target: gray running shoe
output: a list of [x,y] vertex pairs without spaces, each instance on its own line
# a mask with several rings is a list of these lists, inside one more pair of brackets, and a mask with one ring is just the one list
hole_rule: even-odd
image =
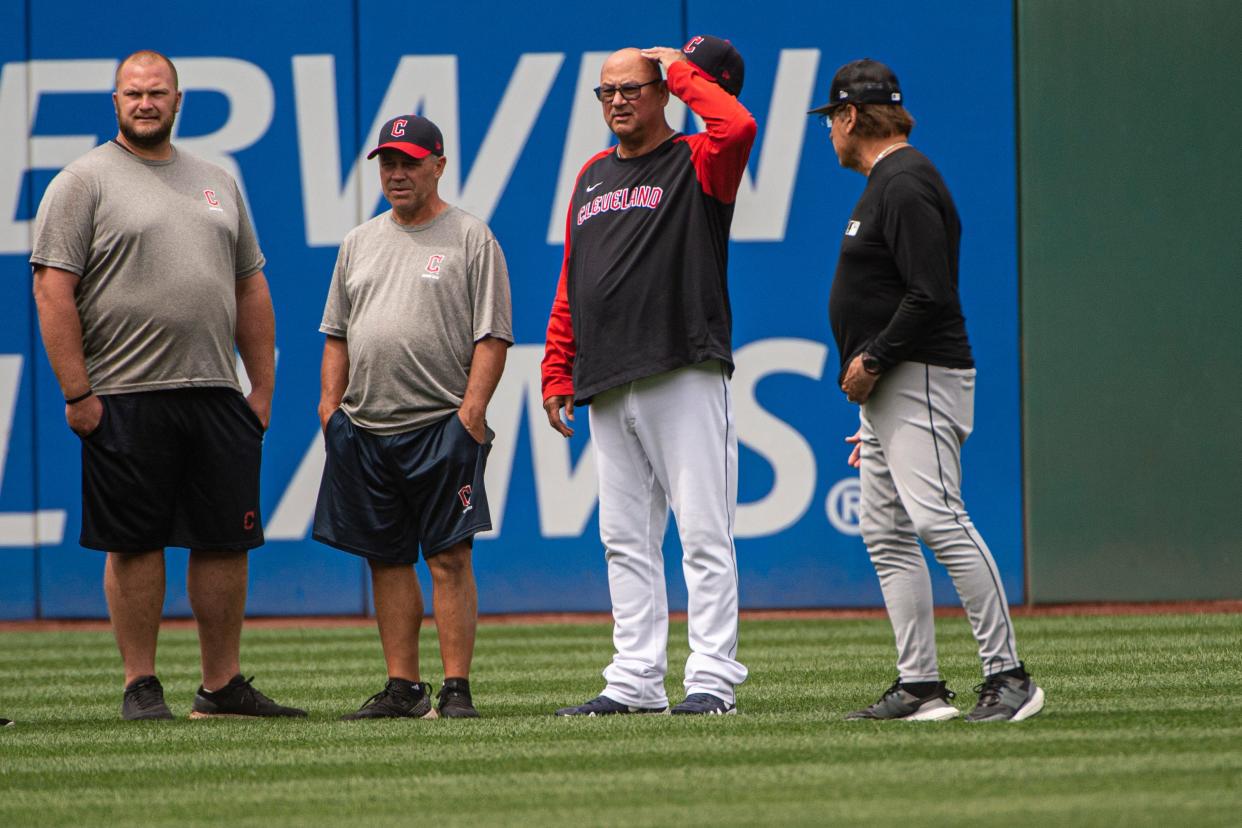
[[121,711],[123,720],[170,720],[175,718],[165,703],[161,682],[154,676],[141,676],[125,687]]
[[847,720],[864,720],[943,721],[957,717],[960,711],[949,702],[955,697],[955,693],[946,687],[944,682],[939,682],[935,691],[925,696],[916,696],[903,688],[901,683],[898,679],[891,687],[887,689],[878,701],[866,708],[851,712],[844,717]]
[[305,710],[280,705],[252,686],[253,677],[247,679],[238,673],[223,687],[213,692],[208,692],[200,685],[192,704],[190,719],[221,717],[307,717]]
[[601,695],[580,705],[562,708],[556,711],[556,716],[582,716],[591,717],[622,714],[667,714],[669,711],[668,707],[656,708],[646,708],[629,706]]
[[412,683],[390,678],[384,689],[367,700],[357,711],[342,716],[340,720],[345,721],[384,718],[403,718],[436,719],[438,715],[431,703],[431,686],[426,683]]
[[685,700],[671,709],[672,715],[731,715],[737,713],[736,705],[726,702],[722,699],[712,694],[706,693],[695,693],[687,696]]
[[969,722],[1001,721],[1018,722],[1036,715],[1043,709],[1045,695],[1020,665],[1018,669],[1019,675],[1000,673],[986,678],[984,683],[973,688],[979,695],[978,703],[964,719]]

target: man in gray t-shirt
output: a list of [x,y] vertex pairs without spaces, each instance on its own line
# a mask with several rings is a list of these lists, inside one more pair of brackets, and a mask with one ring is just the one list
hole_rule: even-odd
[[[388,674],[386,687],[344,719],[476,717],[468,681],[477,619],[477,594],[471,559],[473,535],[492,528],[483,478],[492,435],[485,423],[486,408],[503,371],[507,348],[513,341],[508,275],[503,254],[487,224],[440,199],[437,185],[446,163],[440,130],[426,118],[410,114],[389,120],[368,159],[379,155],[380,183],[392,209],[352,230],[341,245],[320,329],[326,335],[319,412],[325,436],[326,459],[313,528],[315,539],[367,559],[371,573],[378,626]],[[421,590],[413,567],[421,549],[432,576],[435,611],[445,679],[435,708],[420,674],[417,641],[423,613]]]
[[[259,503],[260,453],[274,386],[274,318],[261,255],[238,185],[224,170],[175,149],[169,137],[181,100],[174,64],[158,52],[140,51],[119,63],[113,97],[119,128],[117,137],[70,164],[49,185],[36,216],[31,258],[36,302],[45,349],[65,397],[67,425],[82,439],[83,501],[80,544],[108,552],[104,582],[110,616],[126,672],[122,714],[125,719],[172,719],[155,672],[155,654],[165,589],[165,546],[189,547],[188,593],[198,626],[202,655],[202,681],[190,716],[305,716],[305,711],[280,706],[258,692],[240,673],[239,652],[247,584],[247,550],[263,543]],[[234,346],[245,364],[253,389],[243,398],[235,368]]]

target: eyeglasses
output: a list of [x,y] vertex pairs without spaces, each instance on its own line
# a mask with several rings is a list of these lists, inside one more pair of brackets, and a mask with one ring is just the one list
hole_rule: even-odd
[[837,115],[846,111],[846,105],[838,105],[831,110],[821,114],[818,117],[820,124],[830,131],[833,125],[833,121]]
[[660,77],[647,82],[638,84],[626,84],[618,86],[600,86],[594,88],[594,93],[601,102],[608,102],[612,100],[617,92],[621,93],[623,99],[627,101],[635,101],[641,96],[643,87],[661,82]]

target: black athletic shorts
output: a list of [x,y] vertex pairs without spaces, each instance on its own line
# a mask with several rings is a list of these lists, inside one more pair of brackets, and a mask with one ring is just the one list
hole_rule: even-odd
[[489,428],[486,443],[481,446],[471,437],[455,413],[425,427],[394,435],[377,435],[353,424],[340,408],[330,417],[325,430],[326,458],[314,519],[313,536],[316,540],[354,554],[388,563],[412,563],[418,561],[420,545],[424,557],[429,557],[492,527],[484,485],[484,473],[493,435]]
[[146,551],[170,546],[204,550],[231,550],[255,548],[263,543],[259,498],[259,484],[263,427],[241,394],[230,388],[210,387],[99,395],[104,414],[97,428],[82,438],[83,509],[80,542],[83,547],[120,552]]

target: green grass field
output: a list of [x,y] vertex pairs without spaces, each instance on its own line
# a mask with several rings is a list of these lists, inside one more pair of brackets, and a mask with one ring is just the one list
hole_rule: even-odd
[[[840,715],[877,697],[893,677],[890,631],[885,621],[744,621],[740,656],[752,673],[739,695],[741,715],[721,718],[640,717],[564,720],[549,715],[560,704],[583,701],[602,688],[599,671],[611,652],[607,625],[482,626],[473,683],[480,721],[335,722],[381,686],[384,678],[376,633],[369,628],[250,631],[244,636],[243,665],[269,695],[312,711],[305,721],[226,720],[129,723],[119,721],[119,661],[108,633],[0,633],[0,714],[19,721],[0,732],[0,825],[328,825],[820,825],[853,824],[966,825],[1239,825],[1242,809],[1242,614],[1019,618],[1019,641],[1029,668],[1049,695],[1044,714],[1021,724],[843,722]],[[197,682],[197,645],[192,632],[172,631],[161,637],[161,674],[173,712],[184,717]],[[978,670],[965,620],[939,621],[942,667],[964,710],[973,703]],[[684,625],[674,625],[670,697],[680,698],[680,666],[685,656]],[[424,633],[426,679],[440,683],[434,631]]]

